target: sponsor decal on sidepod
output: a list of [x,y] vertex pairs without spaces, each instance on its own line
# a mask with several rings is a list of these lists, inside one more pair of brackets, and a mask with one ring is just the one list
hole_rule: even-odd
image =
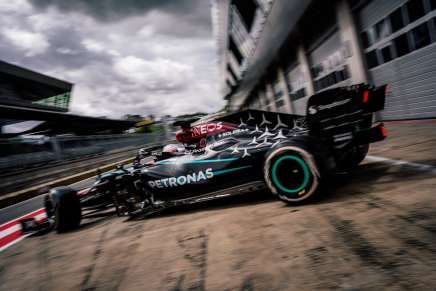
[[196,183],[203,180],[210,179],[214,176],[212,169],[213,168],[209,168],[204,171],[199,171],[199,172],[181,176],[162,179],[152,181],[148,181],[149,186],[152,188],[164,188],[175,187],[187,184]]

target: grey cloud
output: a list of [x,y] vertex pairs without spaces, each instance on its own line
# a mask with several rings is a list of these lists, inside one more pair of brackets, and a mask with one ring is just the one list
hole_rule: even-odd
[[[2,59],[8,60],[13,62],[24,63],[27,67],[39,70],[47,71],[52,69],[57,66],[61,66],[66,70],[72,70],[81,68],[92,62],[111,63],[112,59],[109,55],[101,53],[96,53],[86,50],[80,42],[82,38],[80,35],[73,31],[69,30],[61,30],[56,33],[51,35],[47,38],[50,43],[49,48],[43,53],[31,58],[25,56],[22,52],[16,50],[12,50],[9,44],[0,37],[0,55],[2,55]],[[71,50],[75,54],[62,54],[59,49],[64,48]]]
[[66,12],[76,11],[88,14],[102,21],[116,20],[128,16],[135,15],[157,9],[171,10],[177,13],[178,12],[189,10],[192,1],[174,1],[170,0],[166,1],[154,0],[156,1],[142,0],[126,0],[122,1],[116,0],[77,0],[73,1],[55,0],[31,0],[30,2],[36,7],[45,9],[51,6],[55,6],[60,10]]
[[173,35],[185,35],[184,32],[191,31],[193,36],[206,33],[210,33],[211,21],[208,13],[204,13],[204,11],[210,11],[210,2],[207,0],[124,0],[76,0],[72,1],[58,0],[30,0],[34,7],[41,9],[46,9],[49,7],[55,7],[61,11],[66,12],[77,12],[89,15],[102,22],[109,22],[118,21],[130,16],[144,15],[154,11],[162,12],[177,18],[175,21],[162,22],[157,28],[162,33],[167,33]]
[[[74,30],[63,28],[65,29],[60,29],[50,35],[49,40],[51,45],[49,50],[44,54],[47,56],[41,58],[40,61],[45,63],[48,58],[51,63],[60,64],[67,69],[76,69],[81,68],[92,62],[111,63],[112,61],[112,57],[104,53],[97,53],[86,50],[81,43],[83,36]],[[67,48],[75,54],[63,54],[58,50],[62,48]]]
[[[224,103],[218,94],[216,83],[217,74],[216,55],[212,39],[210,25],[210,9],[208,0],[189,1],[185,0],[159,1],[93,1],[77,0],[73,1],[39,0],[30,0],[35,8],[25,14],[11,15],[0,20],[0,25],[16,27],[27,31],[42,33],[50,44],[45,52],[33,57],[26,57],[23,51],[18,50],[0,35],[0,53],[1,59],[62,79],[75,83],[71,108],[72,112],[89,115],[119,117],[125,114],[153,114],[157,116],[168,114],[176,115],[189,112],[218,110]],[[191,68],[190,74],[180,73],[185,79],[166,71],[167,63],[156,67],[156,71],[144,64],[144,67],[134,68],[138,63],[153,63],[159,60],[164,60],[179,66]],[[115,66],[119,61],[130,56],[140,59],[132,67],[125,68],[124,76]],[[91,40],[103,46],[103,51],[91,50],[83,44],[83,40]],[[140,33],[144,27],[149,27],[151,33]],[[37,25],[36,18],[44,23],[43,27]],[[130,70],[138,75],[129,78]],[[157,72],[150,76],[143,72]],[[47,9],[54,6],[58,9]]]

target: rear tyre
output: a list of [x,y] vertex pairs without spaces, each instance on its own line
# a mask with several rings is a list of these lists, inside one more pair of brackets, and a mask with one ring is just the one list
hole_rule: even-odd
[[268,189],[281,200],[289,204],[295,205],[305,203],[314,199],[319,195],[321,186],[321,171],[318,160],[309,150],[308,148],[300,145],[286,145],[271,151],[267,156],[264,166],[264,176]]
[[59,233],[69,231],[78,228],[80,224],[81,220],[81,209],[80,200],[78,196],[76,191],[67,187],[59,187],[51,190],[49,194],[45,198],[45,207],[48,217],[53,219],[54,223],[53,228]]

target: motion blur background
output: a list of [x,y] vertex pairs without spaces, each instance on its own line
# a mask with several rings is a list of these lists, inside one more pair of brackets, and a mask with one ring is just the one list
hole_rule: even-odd
[[[11,185],[12,174],[31,169],[50,168],[74,161],[81,165],[78,169],[82,170],[94,164],[97,158],[107,157],[111,161],[129,156],[139,147],[173,138],[175,129],[171,124],[179,118],[223,111],[232,111],[249,108],[305,115],[307,99],[313,94],[336,87],[364,83],[375,85],[389,84],[386,108],[377,118],[383,120],[436,118],[436,49],[436,0],[397,0],[393,1],[341,0],[333,1],[261,0],[165,1],[133,1],[123,4],[113,1],[65,3],[61,1],[21,0],[15,3],[1,2],[0,8],[5,16],[2,21],[0,75],[0,169],[2,194],[21,188]],[[55,44],[53,40],[67,34],[78,41]],[[124,39],[119,43],[122,28],[133,31],[130,39]],[[78,20],[87,23],[93,29],[78,26]],[[76,66],[71,61],[80,59],[89,61]],[[131,45],[123,52],[123,45],[128,40]],[[79,42],[87,54],[78,49]],[[52,23],[51,30],[43,23]],[[138,43],[145,46],[132,49]]]

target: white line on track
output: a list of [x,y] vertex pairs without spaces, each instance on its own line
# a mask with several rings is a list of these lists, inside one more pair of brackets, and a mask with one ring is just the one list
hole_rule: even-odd
[[43,213],[45,214],[45,212],[43,212],[43,208],[42,207],[40,208],[35,210],[21,216],[13,219],[0,225],[0,229],[2,229],[2,227],[13,222],[18,222],[22,219],[26,217],[32,217],[40,215]]
[[[11,224],[7,228],[0,231],[0,252],[17,243],[22,240],[33,233],[24,234],[21,232],[22,228],[20,222],[20,217],[2,225]],[[47,217],[45,212],[42,213],[43,209],[38,209],[38,210],[30,213],[21,217],[21,218],[26,217],[33,217],[36,221],[40,221]],[[4,245],[5,240],[9,242]],[[8,241],[12,238],[15,238],[11,241]],[[35,213],[35,215],[31,214]]]
[[396,166],[406,166],[414,169],[420,171],[425,171],[433,173],[431,174],[436,174],[436,166],[418,163],[411,162],[400,160],[391,159],[377,156],[371,156],[371,155],[366,157],[367,162],[368,161],[375,162],[380,162],[391,165]]
[[21,225],[18,223],[17,223],[6,229],[2,231],[0,231],[0,239],[8,236],[13,233],[17,232],[17,231],[21,230]]

